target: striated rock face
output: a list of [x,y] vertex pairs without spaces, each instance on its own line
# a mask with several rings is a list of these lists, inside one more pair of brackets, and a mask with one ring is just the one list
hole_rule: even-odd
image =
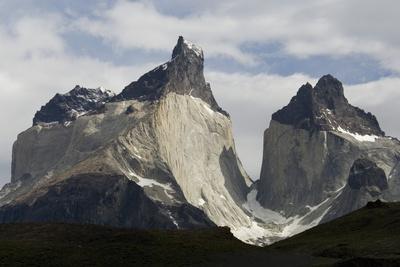
[[400,201],[399,176],[400,143],[397,139],[385,136],[378,123],[375,116],[349,104],[343,93],[342,83],[328,74],[320,79],[314,88],[309,84],[303,85],[287,106],[272,115],[270,126],[264,133],[264,149],[261,175],[256,187],[257,199],[264,211],[275,212],[282,216],[272,221],[281,226],[282,230],[275,234],[280,238],[297,233],[318,224],[341,216],[365,205],[370,201],[381,199],[388,201]]
[[[58,221],[83,222],[143,228],[179,228],[207,227],[212,225],[229,226],[235,234],[245,241],[255,243],[264,242],[252,236],[251,231],[255,224],[247,210],[242,207],[252,182],[243,169],[236,153],[229,116],[217,104],[203,74],[203,53],[201,49],[180,37],[170,61],[150,71],[123,89],[121,93],[109,99],[99,98],[92,106],[87,107],[90,97],[77,103],[82,97],[66,98],[62,101],[53,100],[39,112],[46,113],[47,119],[36,119],[41,122],[56,121],[58,123],[37,123],[19,135],[13,147],[12,181],[0,193],[0,222],[23,221]],[[91,111],[73,120],[65,111],[51,108],[53,102],[68,109]],[[69,95],[79,95],[72,90]]]

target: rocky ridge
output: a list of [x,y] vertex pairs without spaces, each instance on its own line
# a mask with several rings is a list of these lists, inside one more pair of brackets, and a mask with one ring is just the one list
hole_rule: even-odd
[[273,114],[269,127],[264,134],[264,148],[262,168],[260,178],[249,196],[254,206],[258,206],[258,216],[276,224],[282,229],[274,233],[277,238],[287,237],[319,224],[341,216],[366,205],[368,201],[379,199],[386,201],[400,201],[399,181],[400,177],[398,173],[400,154],[400,142],[396,139],[384,135],[375,116],[351,105],[345,97],[342,84],[335,78],[330,75],[322,76],[314,88],[308,83],[302,86],[287,106]]
[[45,105],[38,111],[36,113],[33,119],[33,125],[48,123],[66,123],[75,120],[80,116],[88,114],[88,113],[100,110],[106,102],[110,101],[115,95],[110,90],[106,90],[101,87],[94,89],[89,89],[76,85],[72,90],[65,94],[57,94]]
[[341,130],[359,134],[360,135],[370,135],[385,136],[384,132],[380,128],[379,123],[374,115],[350,104],[344,95],[343,87],[341,82],[332,76],[328,74],[319,79],[314,88],[308,83],[302,86],[291,100],[289,104],[272,115],[272,120],[276,121],[282,124],[291,125],[297,128],[312,131],[330,131]]
[[[261,244],[265,241],[253,235],[254,227],[261,227],[242,206],[252,183],[236,155],[229,115],[219,107],[212,94],[209,84],[205,82],[203,71],[204,55],[199,47],[180,37],[173,51],[171,60],[150,71],[126,87],[118,95],[106,94],[88,89],[76,88],[64,96],[58,95],[39,111],[33,126],[20,134],[13,147],[12,178],[0,193],[0,222],[49,221],[85,222],[136,228],[174,228],[178,229],[208,227],[212,225],[229,226],[234,234],[246,242]],[[85,116],[72,116],[73,110],[85,112]]]
[[210,84],[206,82],[203,74],[204,68],[204,56],[201,48],[180,36],[176,45],[173,50],[171,60],[157,67],[143,76],[137,81],[133,82],[124,88],[121,93],[114,97],[112,101],[130,100],[135,99],[141,101],[156,101],[172,92],[181,95],[189,95],[202,100],[205,103],[213,110],[221,113],[227,116],[230,116],[219,107],[211,91]]

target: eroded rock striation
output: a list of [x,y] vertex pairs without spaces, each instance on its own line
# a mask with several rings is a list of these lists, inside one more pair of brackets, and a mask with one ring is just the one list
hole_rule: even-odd
[[[60,221],[93,223],[136,228],[185,228],[208,227],[213,225],[228,226],[244,240],[255,243],[248,234],[254,223],[248,211],[242,207],[252,183],[236,155],[229,115],[219,107],[203,74],[204,55],[202,49],[180,36],[170,60],[150,71],[124,88],[120,94],[114,95],[108,92],[77,87],[65,95],[57,95],[35,115],[34,125],[20,134],[13,147],[12,180],[0,193],[0,222],[25,221]],[[86,114],[81,116],[74,116],[75,112]]]
[[400,179],[399,169],[400,143],[397,139],[386,136],[381,129],[375,116],[351,105],[345,97],[343,87],[340,81],[330,75],[326,75],[321,78],[314,87],[307,83],[301,87],[288,105],[273,114],[269,127],[264,134],[264,147],[262,168],[260,178],[250,196],[255,196],[265,212],[275,213],[277,219],[271,220],[283,228],[280,232],[275,233],[279,238],[294,234],[321,223],[341,216],[366,205],[368,201],[379,199],[390,201],[400,201],[399,183]]

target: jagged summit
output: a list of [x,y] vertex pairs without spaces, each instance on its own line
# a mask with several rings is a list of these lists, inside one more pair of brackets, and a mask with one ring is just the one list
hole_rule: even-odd
[[209,84],[205,80],[203,71],[204,69],[204,59],[202,49],[180,36],[173,50],[171,60],[157,67],[144,75],[124,88],[122,92],[112,100],[115,101],[134,99],[142,101],[155,101],[171,92],[182,95],[189,95],[202,100],[210,106],[212,110],[217,111],[225,115],[229,115],[219,107],[213,95]]
[[78,117],[87,113],[98,109],[107,102],[114,96],[114,93],[101,87],[94,89],[86,88],[76,85],[72,90],[65,94],[57,94],[45,105],[38,111],[36,113],[33,119],[33,125],[44,123],[58,122],[61,123],[74,120]]
[[271,123],[264,133],[263,159],[260,176],[253,196],[270,215],[272,210],[284,216],[287,220],[282,220],[278,217],[272,221],[283,226],[283,236],[292,235],[344,215],[379,198],[385,201],[398,201],[400,197],[400,163],[400,141],[385,136],[376,119],[373,115],[351,105],[345,97],[342,83],[331,75],[322,76],[314,87],[308,83],[303,85],[287,106],[273,114]]
[[173,59],[178,56],[188,56],[193,55],[203,60],[204,58],[203,51],[200,47],[189,41],[184,39],[182,36],[179,36],[176,46],[174,47],[171,59]]
[[182,95],[188,95],[203,100],[213,110],[228,116],[230,115],[219,107],[213,95],[209,84],[205,80],[203,71],[204,69],[204,59],[203,52],[201,48],[180,36],[173,50],[171,60],[159,66],[145,74],[141,77],[124,88],[120,94],[116,95],[111,92],[100,87],[96,89],[85,88],[78,85],[74,87],[71,91],[65,94],[57,94],[44,106],[35,114],[33,121],[33,125],[56,122],[63,123],[74,120],[78,117],[93,112],[101,112],[105,102],[114,102],[134,99],[141,101],[156,101],[171,92]]
[[281,123],[292,125],[298,128],[312,131],[319,130],[329,131],[334,130],[344,131],[364,135],[371,135],[384,136],[384,132],[380,128],[378,121],[374,115],[350,104],[344,95],[343,85],[339,80],[328,74],[320,78],[314,88],[308,83],[302,86],[291,100],[289,104],[272,115],[272,119]]

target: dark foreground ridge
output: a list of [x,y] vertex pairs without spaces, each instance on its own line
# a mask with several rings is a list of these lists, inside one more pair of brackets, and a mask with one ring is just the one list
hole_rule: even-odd
[[192,230],[129,230],[90,225],[58,224],[1,224],[0,229],[0,266],[117,266],[244,266],[250,262],[252,266],[277,266],[282,267],[309,266],[310,257],[272,251],[266,251],[262,248],[247,245],[234,238],[228,228],[215,228]]
[[319,225],[311,229],[285,240],[276,243],[269,247],[269,249],[275,249],[281,252],[285,251],[293,253],[298,253],[307,254],[319,259],[319,261],[340,266],[400,266],[400,203],[387,203],[378,201],[368,203],[365,207],[361,209],[327,223]]
[[185,203],[179,205],[169,206],[151,200],[144,192],[143,188],[121,175],[93,174],[78,174],[48,187],[46,191],[28,204],[26,202],[7,204],[0,207],[0,223],[27,222],[51,222],[84,223],[139,229],[175,229],[177,225],[169,218],[173,216],[181,229],[215,227],[214,223],[210,221],[203,211]]
[[0,224],[0,266],[148,266],[248,266],[251,262],[251,266],[367,266],[400,266],[400,203],[386,203],[379,200],[345,216],[264,248],[247,245],[234,238],[229,229],[224,227],[189,230],[132,230],[90,225],[46,223]]

